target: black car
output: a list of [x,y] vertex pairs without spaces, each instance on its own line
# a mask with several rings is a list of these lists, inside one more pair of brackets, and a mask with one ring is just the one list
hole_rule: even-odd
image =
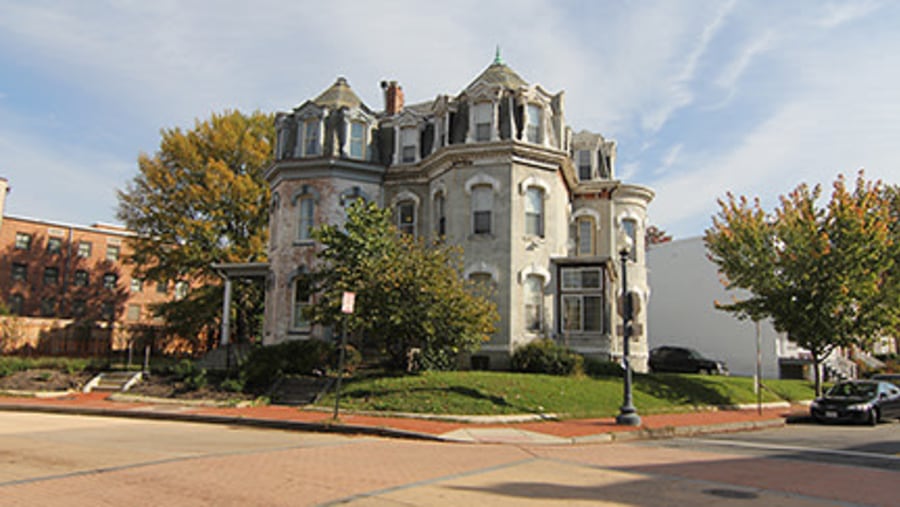
[[900,418],[900,388],[890,382],[869,380],[857,380],[840,382],[827,391],[824,396],[813,401],[810,407],[811,416],[816,420],[822,422],[858,422],[874,425],[881,420],[893,418]]
[[885,373],[879,374],[872,375],[871,380],[877,380],[890,382],[896,385],[900,386],[900,373]]
[[697,373],[717,374],[728,375],[728,370],[723,362],[705,358],[697,351],[689,348],[669,346],[661,346],[650,351],[648,363],[651,372]]

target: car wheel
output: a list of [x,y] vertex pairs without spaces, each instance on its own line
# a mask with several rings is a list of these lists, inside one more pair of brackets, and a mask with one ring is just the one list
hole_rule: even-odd
[[871,426],[876,426],[879,421],[879,414],[877,408],[873,408],[869,410],[867,420],[867,424]]

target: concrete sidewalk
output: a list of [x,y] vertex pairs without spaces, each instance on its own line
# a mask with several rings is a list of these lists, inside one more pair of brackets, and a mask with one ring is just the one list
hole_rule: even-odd
[[66,393],[60,396],[0,395],[0,410],[96,415],[201,422],[311,431],[374,435],[397,438],[410,438],[452,442],[540,444],[580,444],[740,431],[783,426],[787,417],[797,414],[800,409],[786,404],[768,405],[759,414],[755,407],[674,414],[642,415],[641,427],[625,427],[616,425],[614,418],[551,420],[541,419],[536,416],[512,417],[455,417],[451,420],[411,415],[380,415],[341,412],[338,421],[333,420],[331,411],[313,410],[278,405],[227,407],[181,400],[141,398],[103,393]]

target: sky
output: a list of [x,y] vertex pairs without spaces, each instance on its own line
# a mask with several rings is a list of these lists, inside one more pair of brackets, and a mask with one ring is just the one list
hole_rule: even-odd
[[158,151],[161,129],[192,129],[196,121],[227,110],[285,112],[316,96],[342,75],[370,108],[383,110],[381,80],[398,80],[409,103],[431,100],[440,94],[456,95],[493,61],[498,44],[504,61],[522,77],[554,93],[565,90],[566,120],[575,131],[591,130],[617,142],[616,177],[656,191],[648,219],[678,239],[702,235],[726,192],[758,198],[768,210],[800,183],[829,185],[841,174],[852,178],[863,168],[867,178],[900,184],[900,2],[856,0],[630,0],[405,1],[201,0],[0,0],[0,175],[11,184],[4,214],[80,224],[116,223],[117,192],[137,175],[137,155]]

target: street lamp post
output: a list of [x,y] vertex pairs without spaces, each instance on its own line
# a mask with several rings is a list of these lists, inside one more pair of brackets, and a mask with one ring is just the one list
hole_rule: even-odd
[[628,291],[627,276],[627,263],[630,250],[634,246],[631,238],[624,230],[620,230],[619,237],[622,283],[622,299],[621,297],[623,324],[623,355],[624,377],[624,399],[619,414],[616,418],[616,423],[620,425],[637,426],[641,425],[641,420],[633,404],[632,395],[632,370],[630,364],[630,341],[633,321],[633,310],[631,297]]

